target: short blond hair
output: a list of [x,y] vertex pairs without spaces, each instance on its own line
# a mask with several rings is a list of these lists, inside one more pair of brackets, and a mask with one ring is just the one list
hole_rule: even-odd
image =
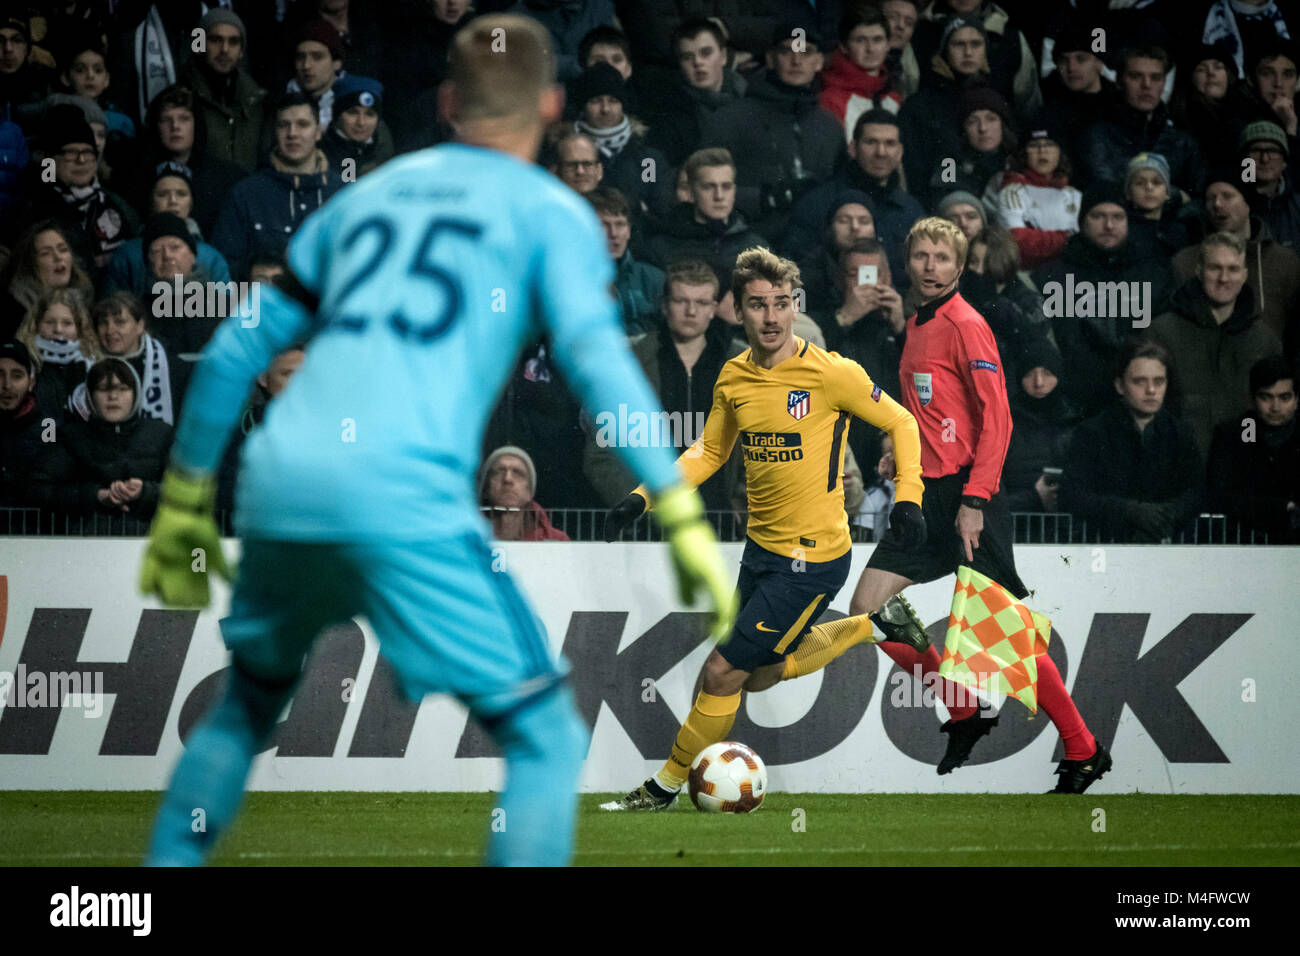
[[503,14],[485,16],[474,20],[455,35],[448,57],[448,77],[458,93],[461,121],[511,118],[527,119],[536,113],[540,93],[556,83],[556,65],[550,33],[537,21],[525,16]]
[[917,221],[910,229],[905,242],[905,253],[909,261],[914,241],[918,239],[925,239],[935,243],[946,243],[951,246],[959,269],[964,269],[968,251],[968,240],[958,226],[949,220],[941,217],[928,217]]
[[750,247],[737,257],[732,276],[732,291],[736,310],[739,311],[746,284],[752,281],[765,280],[776,286],[790,284],[792,292],[802,287],[800,271],[796,263],[788,259],[784,259],[764,247]]

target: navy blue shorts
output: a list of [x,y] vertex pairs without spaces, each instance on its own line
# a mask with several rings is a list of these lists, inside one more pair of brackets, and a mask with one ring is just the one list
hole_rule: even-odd
[[832,561],[814,563],[772,553],[747,540],[738,581],[740,610],[729,641],[718,647],[719,653],[735,668],[751,673],[761,666],[779,663],[798,646],[807,630],[814,624],[846,581],[851,561],[851,551]]

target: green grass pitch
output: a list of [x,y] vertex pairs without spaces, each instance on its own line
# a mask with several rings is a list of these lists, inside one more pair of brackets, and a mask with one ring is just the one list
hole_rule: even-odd
[[[1300,809],[1300,796],[1176,796],[1142,795],[1063,797],[1040,795],[838,795],[774,793],[752,816],[701,814],[684,799],[670,812],[641,815],[608,814],[597,807],[612,795],[583,795],[575,862],[579,865],[763,865],[1294,866],[1300,863],[1300,843],[1293,826]],[[493,793],[252,793],[236,826],[224,841],[214,862],[220,865],[470,865],[478,862],[494,801]],[[151,792],[64,792],[8,791],[0,794],[0,866],[134,865],[140,861],[160,794]]]

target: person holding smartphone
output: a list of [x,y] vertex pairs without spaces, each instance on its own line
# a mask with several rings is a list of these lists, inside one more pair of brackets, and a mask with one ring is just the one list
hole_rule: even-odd
[[1002,487],[1009,509],[1013,512],[1053,513],[1059,510],[1058,494],[1061,474],[1074,428],[1081,420],[1081,413],[1059,386],[1065,371],[1061,354],[1047,337],[1030,341],[1015,358],[1015,365],[1020,371],[1020,390],[1010,400],[1013,429],[1002,476]]

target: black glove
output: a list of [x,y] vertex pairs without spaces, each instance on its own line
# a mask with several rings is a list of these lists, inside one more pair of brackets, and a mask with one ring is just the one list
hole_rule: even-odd
[[892,543],[906,549],[918,548],[925,544],[927,537],[927,525],[921,508],[918,504],[906,501],[898,501],[890,512],[889,530],[888,534]]
[[632,492],[610,509],[605,520],[605,532],[604,539],[608,544],[618,540],[624,530],[645,512],[647,505],[647,500],[640,494]]

